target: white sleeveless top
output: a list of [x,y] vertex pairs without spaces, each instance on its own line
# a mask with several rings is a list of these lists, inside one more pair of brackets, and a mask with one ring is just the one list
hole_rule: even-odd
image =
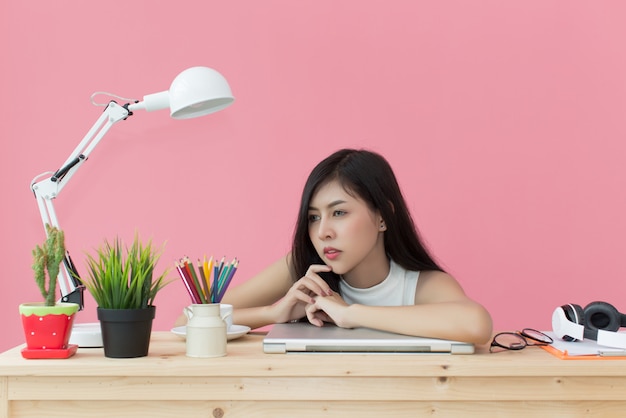
[[419,276],[419,271],[408,271],[390,259],[390,270],[386,279],[377,285],[365,289],[352,287],[341,278],[339,285],[342,297],[349,304],[359,304],[373,306],[399,306],[414,305],[416,288]]

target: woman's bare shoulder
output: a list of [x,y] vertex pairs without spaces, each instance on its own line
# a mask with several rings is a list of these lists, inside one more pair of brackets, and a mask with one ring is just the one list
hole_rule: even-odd
[[442,271],[432,270],[426,270],[420,272],[419,280],[417,285],[415,303],[431,303],[451,301],[455,301],[467,298],[463,289],[457,280],[450,274]]

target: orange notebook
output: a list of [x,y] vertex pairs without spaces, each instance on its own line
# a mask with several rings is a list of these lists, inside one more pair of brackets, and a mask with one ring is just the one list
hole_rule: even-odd
[[623,350],[615,351],[605,351],[599,350],[595,353],[581,354],[569,354],[567,350],[562,351],[552,345],[542,346],[540,347],[557,357],[564,360],[626,360],[626,355]]

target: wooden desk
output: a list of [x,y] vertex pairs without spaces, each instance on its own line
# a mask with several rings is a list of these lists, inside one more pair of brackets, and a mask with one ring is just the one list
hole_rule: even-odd
[[335,417],[446,416],[458,417],[521,416],[576,417],[623,416],[626,410],[626,360],[583,361],[560,360],[539,348],[527,348],[521,351],[489,354],[483,346],[473,355],[346,355],[315,354],[299,355],[263,354],[261,335],[248,335],[228,343],[228,356],[215,359],[194,359],[185,357],[185,342],[169,332],[154,332],[148,357],[133,359],[109,359],[104,357],[101,349],[80,349],[74,357],[66,360],[24,360],[17,347],[0,355],[0,417],[194,417]]

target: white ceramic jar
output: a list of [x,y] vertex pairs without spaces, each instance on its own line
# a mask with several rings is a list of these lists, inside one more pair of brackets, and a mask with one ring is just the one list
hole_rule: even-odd
[[195,357],[204,358],[226,356],[227,336],[226,325],[220,315],[220,304],[194,304],[190,306],[191,312],[186,328],[186,355],[190,357]]

